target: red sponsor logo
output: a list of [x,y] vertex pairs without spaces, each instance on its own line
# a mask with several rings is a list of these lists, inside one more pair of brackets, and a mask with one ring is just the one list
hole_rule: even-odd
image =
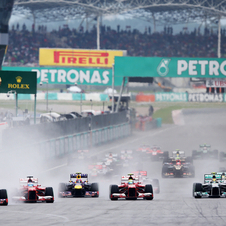
[[108,58],[109,54],[106,52],[83,52],[65,51],[54,51],[54,63],[73,64],[95,64],[99,65],[108,64]]

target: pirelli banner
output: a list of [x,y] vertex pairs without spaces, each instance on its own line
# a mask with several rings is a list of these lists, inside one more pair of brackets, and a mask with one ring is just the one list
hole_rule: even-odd
[[32,72],[14,71],[0,71],[0,93],[9,93],[7,92],[13,91],[19,94],[19,93],[28,94],[36,94],[37,86],[37,77],[36,72]]
[[42,66],[63,66],[84,67],[94,67],[107,68],[111,68],[114,63],[114,57],[117,56],[124,56],[126,55],[126,51],[114,50],[94,50],[72,49],[58,49],[44,48],[40,48],[39,51],[39,64]]

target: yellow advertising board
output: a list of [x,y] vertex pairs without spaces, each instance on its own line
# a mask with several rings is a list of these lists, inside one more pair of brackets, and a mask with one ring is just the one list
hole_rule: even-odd
[[96,67],[111,68],[114,63],[114,57],[117,56],[123,56],[124,51],[118,50],[120,51],[114,50],[95,50],[73,49],[58,49],[44,48],[40,48],[39,51],[39,64],[43,66],[63,66],[84,67]]

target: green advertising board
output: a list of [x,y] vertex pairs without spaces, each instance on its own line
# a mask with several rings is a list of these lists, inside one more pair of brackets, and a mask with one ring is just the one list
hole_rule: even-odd
[[120,77],[178,77],[215,78],[226,78],[226,59],[224,58],[170,58],[164,57],[166,58],[160,57],[115,57],[115,78]]
[[20,93],[27,94],[36,94],[37,89],[37,85],[36,72],[32,72],[14,71],[0,71],[0,93],[7,93],[11,91],[12,91],[18,94]]
[[[42,79],[43,80],[49,79],[48,80],[49,84],[63,84],[74,85],[75,83],[85,85],[92,85],[111,86],[112,84],[112,69],[105,69],[83,68],[70,68],[48,67],[3,67],[2,70],[7,71],[7,70],[14,71],[12,70],[21,71],[33,71],[37,72],[37,83],[40,83]],[[118,77],[115,81],[115,86],[120,86],[122,82],[123,78],[124,77]]]

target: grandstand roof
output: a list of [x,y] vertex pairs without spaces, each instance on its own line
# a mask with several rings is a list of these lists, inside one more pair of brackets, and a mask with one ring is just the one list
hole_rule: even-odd
[[27,15],[28,18],[34,16],[35,16],[36,22],[48,22],[52,21],[73,19],[86,17],[94,17],[98,15],[114,15],[118,14],[129,15],[137,18],[141,18],[152,21],[153,12],[157,21],[164,23],[189,22],[202,19],[210,19],[219,16],[226,17],[226,0],[15,0],[13,15]]

